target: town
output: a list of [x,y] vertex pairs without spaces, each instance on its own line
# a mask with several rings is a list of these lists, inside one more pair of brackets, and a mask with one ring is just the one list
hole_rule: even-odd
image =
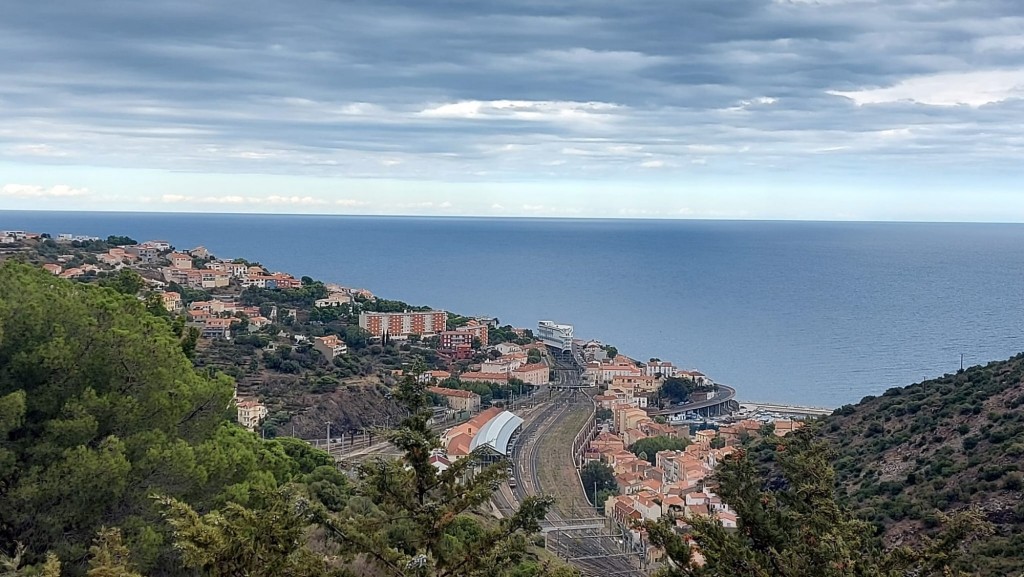
[[[484,462],[507,462],[511,476],[494,500],[497,517],[529,494],[556,494],[565,507],[550,521],[550,547],[588,571],[587,559],[605,557],[626,572],[659,561],[665,553],[650,545],[642,522],[671,518],[681,534],[694,516],[715,518],[725,528],[736,528],[737,516],[715,493],[711,478],[716,466],[751,435],[786,435],[802,425],[801,418],[827,414],[829,410],[741,404],[734,389],[696,370],[685,370],[663,359],[634,360],[601,341],[576,339],[573,326],[542,319],[534,329],[503,326],[492,317],[470,317],[378,298],[372,292],[275,271],[242,258],[221,259],[202,246],[180,251],[165,240],[135,241],[126,237],[96,237],[0,231],[0,249],[5,258],[20,254],[62,279],[128,285],[127,292],[158,305],[167,315],[184,320],[183,335],[195,338],[196,362],[230,371],[239,383],[258,381],[270,373],[305,373],[326,391],[347,381],[388,385],[412,372],[435,399],[434,421],[443,445],[430,459],[441,470],[470,455],[484,455]],[[380,435],[392,419],[387,413],[371,427],[354,430],[336,416],[328,416],[323,436],[305,434],[307,440],[328,450],[343,466],[390,450]],[[235,401],[239,424],[262,435],[286,432],[265,427],[271,412],[258,387],[237,387]],[[243,368],[216,363],[238,352],[229,346],[262,350]],[[574,551],[559,536],[588,531],[588,546]],[[601,527],[571,520],[603,515]],[[543,473],[549,469],[568,471],[560,482]],[[394,351],[399,360],[386,363],[386,351]],[[539,457],[544,454],[557,455],[552,462]]]

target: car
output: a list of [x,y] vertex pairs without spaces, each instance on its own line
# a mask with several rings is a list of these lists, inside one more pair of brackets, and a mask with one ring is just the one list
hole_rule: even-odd
[[516,480],[514,477],[510,477],[508,481],[508,484],[510,488],[516,488],[517,484]]

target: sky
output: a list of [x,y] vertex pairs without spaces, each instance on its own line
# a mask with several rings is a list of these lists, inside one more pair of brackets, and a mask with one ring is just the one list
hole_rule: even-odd
[[107,0],[49,2],[8,0],[0,24],[0,209],[586,217],[971,221],[1024,222],[1024,3],[1017,0],[586,0],[359,1]]

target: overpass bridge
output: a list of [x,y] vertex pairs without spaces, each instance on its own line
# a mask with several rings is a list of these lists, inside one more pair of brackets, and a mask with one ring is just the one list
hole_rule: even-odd
[[694,413],[703,417],[714,417],[731,414],[739,410],[739,403],[735,400],[736,390],[730,386],[718,384],[718,390],[715,397],[706,400],[677,405],[661,410],[649,411],[650,416],[663,416],[667,417],[684,415],[688,413]]

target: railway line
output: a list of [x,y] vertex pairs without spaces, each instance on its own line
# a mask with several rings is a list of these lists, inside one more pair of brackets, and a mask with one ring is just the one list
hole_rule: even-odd
[[[574,461],[571,452],[570,443],[561,444],[557,429],[571,424],[571,413],[583,411],[590,412],[591,406],[589,399],[574,394],[570,391],[561,391],[552,396],[551,401],[530,417],[512,456],[513,470],[517,480],[515,488],[506,492],[504,485],[499,493],[498,508],[504,512],[510,512],[527,495],[553,495],[556,500],[543,525],[543,530],[547,533],[546,546],[561,557],[576,565],[584,575],[607,577],[644,575],[634,560],[636,553],[622,551],[621,541],[611,536],[603,526],[602,512],[596,510],[589,505],[575,471],[561,479],[546,479],[542,473],[544,457],[553,457],[557,467],[571,466]],[[589,521],[584,524],[579,523],[582,517]],[[573,436],[579,431],[571,430]]]

